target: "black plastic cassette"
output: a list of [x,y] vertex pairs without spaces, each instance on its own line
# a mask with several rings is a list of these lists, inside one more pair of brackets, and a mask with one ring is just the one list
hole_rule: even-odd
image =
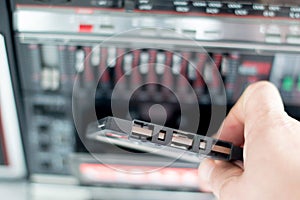
[[133,149],[161,155],[185,160],[193,162],[198,162],[205,157],[209,157],[213,159],[230,161],[243,160],[243,149],[232,144],[232,143],[205,136],[174,129],[138,120],[129,121],[113,117],[106,117],[88,126],[88,137],[100,141]]

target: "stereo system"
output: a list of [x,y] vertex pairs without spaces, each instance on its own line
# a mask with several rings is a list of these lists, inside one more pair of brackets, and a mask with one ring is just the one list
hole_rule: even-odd
[[[194,122],[190,115],[181,112],[181,102],[187,111],[192,109],[190,101],[195,93],[201,113],[198,133],[211,135],[218,130],[224,116],[216,116],[211,126],[209,120],[213,114],[213,110],[229,109],[236,101],[247,86],[260,80],[269,80],[277,86],[283,98],[288,113],[300,120],[300,53],[300,4],[296,1],[212,1],[190,0],[56,0],[15,0],[12,9],[13,31],[18,64],[16,69],[19,77],[20,94],[23,98],[22,106],[17,107],[26,116],[21,120],[22,130],[30,176],[59,174],[70,175],[72,171],[78,174],[82,169],[87,174],[93,170],[94,161],[89,162],[79,157],[87,154],[86,144],[93,152],[106,155],[118,160],[117,165],[144,165],[140,163],[131,164],[130,156],[122,150],[111,150],[104,144],[91,141],[85,137],[86,126],[93,121],[92,113],[96,112],[97,119],[114,114],[111,108],[111,99],[118,100],[118,118],[132,118],[148,121],[153,117],[159,122],[165,121],[166,126],[177,128],[181,123],[184,130],[189,131],[190,124]],[[158,104],[163,106],[166,114],[163,120],[159,109],[150,112],[152,106]],[[114,96],[114,89],[122,82],[122,92]],[[184,166],[178,161],[178,166],[186,169],[190,168],[194,170],[195,166]],[[129,111],[123,110],[126,101],[129,101]],[[179,103],[174,91],[184,98]],[[72,170],[74,163],[78,164],[78,169]],[[88,163],[79,163],[74,161],[83,160]],[[107,182],[99,178],[97,182]]]

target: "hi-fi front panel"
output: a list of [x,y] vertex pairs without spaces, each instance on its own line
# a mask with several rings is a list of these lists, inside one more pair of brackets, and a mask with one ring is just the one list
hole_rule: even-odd
[[[113,44],[110,46],[98,46],[96,42],[88,45],[84,44],[71,45],[25,44],[19,45],[24,58],[24,64],[31,66],[29,69],[21,69],[22,86],[24,90],[33,93],[53,94],[58,95],[71,96],[75,79],[79,82],[78,86],[84,90],[92,90],[94,84],[99,84],[100,92],[109,97],[113,89],[119,81],[123,81],[124,90],[129,90],[147,82],[154,82],[172,90],[187,95],[192,94],[187,85],[191,85],[198,97],[200,104],[210,104],[208,86],[215,95],[224,95],[222,92],[222,86],[224,83],[228,103],[235,102],[245,87],[251,83],[261,80],[269,80],[271,73],[274,58],[284,58],[284,55],[267,53],[265,54],[258,54],[247,52],[228,51],[215,49],[208,52],[197,51],[197,49],[161,49],[142,47],[135,48],[120,46]],[[146,86],[143,90],[145,96],[147,96],[147,92],[154,92],[154,97],[148,94],[149,100],[164,101],[169,102],[168,98],[161,99],[159,98],[164,92],[164,88],[158,87],[156,89]],[[180,80],[180,77],[185,77],[187,82]],[[218,78],[219,73],[223,79]],[[215,67],[210,66],[214,63]],[[137,66],[138,70],[134,70]],[[298,103],[295,99],[294,103]],[[293,57],[297,58],[296,54]]]
[[[188,104],[195,91],[200,106],[210,105],[211,101],[210,96],[214,96],[216,105],[224,105],[223,96],[227,98],[225,103],[232,104],[236,101],[246,87],[250,84],[260,80],[271,80],[278,86],[287,105],[299,106],[298,97],[300,93],[299,84],[300,80],[293,71],[300,70],[299,56],[295,54],[258,54],[243,52],[222,51],[215,49],[207,53],[199,52],[193,49],[177,49],[169,50],[141,48],[129,48],[115,45],[100,47],[92,43],[74,45],[20,44],[20,56],[23,60],[22,65],[27,66],[20,69],[25,100],[27,118],[29,150],[32,161],[32,172],[68,173],[68,164],[67,159],[69,154],[81,148],[77,136],[74,125],[71,106],[73,85],[76,78],[79,83],[75,89],[84,95],[78,96],[77,106],[82,108],[82,133],[89,122],[86,118],[93,105],[85,105],[86,95],[93,95],[94,85],[98,84],[95,101],[98,117],[104,117],[111,114],[109,107],[112,93],[118,82],[122,80],[123,92],[118,94],[120,103],[126,100],[126,94],[138,85],[143,85],[143,81],[150,80],[157,83],[157,85],[148,84],[137,90],[130,100],[136,102],[132,112],[134,116],[140,119],[149,120],[148,115],[143,108],[153,104],[171,105],[168,107],[174,115],[168,115],[167,123],[174,122],[169,126],[178,127],[177,123],[181,116],[176,114],[178,107],[173,91],[184,97],[183,103]],[[281,64],[286,59],[288,66],[283,71]],[[189,81],[182,81],[181,77],[185,77]],[[212,68],[212,60],[215,64],[215,68]],[[217,79],[220,73],[223,79]],[[224,83],[226,94],[222,89]],[[102,75],[98,82],[98,74]],[[203,76],[197,73],[196,68]],[[292,63],[287,60],[294,59]],[[189,89],[190,85],[194,91]]]
[[[81,140],[86,144],[85,133],[86,125],[94,120],[89,116],[96,110],[98,119],[112,115],[111,104],[111,96],[116,87],[123,86],[116,97],[121,108],[133,89],[140,86],[130,98],[130,113],[123,113],[115,117],[126,118],[130,116],[145,121],[150,121],[148,109],[153,105],[160,104],[166,109],[166,127],[178,128],[179,123],[183,122],[183,129],[188,129],[191,118],[182,114],[174,92],[180,96],[186,109],[191,109],[190,103],[194,93],[201,111],[200,132],[205,133],[208,129],[212,103],[217,107],[232,106],[247,86],[260,80],[270,80],[278,87],[286,105],[290,114],[299,119],[300,75],[300,27],[297,21],[289,18],[291,14],[300,16],[300,9],[297,2],[256,2],[248,3],[244,1],[235,2],[227,1],[162,1],[147,0],[131,1],[109,1],[51,0],[45,1],[17,0],[13,17],[20,83],[26,119],[20,121],[25,124],[24,136],[29,167],[32,174],[70,174],[69,155],[75,152],[86,152]],[[95,145],[92,149],[99,153],[112,153],[105,145],[90,144]],[[75,129],[72,106],[77,108],[78,123]],[[214,128],[210,130],[209,135],[217,130],[222,119],[213,122]],[[92,103],[86,100],[96,92],[96,98]],[[147,82],[158,83],[142,85]],[[73,89],[76,79],[78,84]]]
[[[279,53],[258,53],[228,50],[210,49],[206,52],[185,48],[164,49],[148,48],[144,43],[144,48],[138,47],[137,48],[120,46],[113,44],[106,46],[98,46],[96,42],[88,44],[66,45],[64,44],[53,45],[45,44],[24,44],[20,45],[20,51],[24,56],[19,55],[24,59],[23,64],[30,66],[30,69],[21,69],[21,76],[23,90],[32,93],[38,93],[56,95],[71,96],[75,79],[81,84],[77,85],[84,90],[92,90],[93,84],[99,84],[97,89],[101,88],[102,97],[106,95],[110,97],[112,91],[119,81],[124,81],[124,90],[129,90],[148,81],[154,82],[171,89],[177,92],[181,92],[187,95],[192,92],[188,90],[187,84],[193,88],[199,99],[199,104],[206,104],[210,103],[208,86],[215,95],[222,95],[222,85],[224,84],[226,91],[227,103],[234,103],[248,84],[262,80],[270,80],[276,84],[282,92],[283,98],[293,105],[298,105],[297,97],[299,77],[294,76],[292,72],[299,71],[299,57],[297,54]],[[153,91],[153,88],[146,86],[143,90],[146,97],[148,92],[154,92],[154,96],[148,95],[151,100],[168,102],[168,98],[160,99],[159,96],[164,93],[164,88],[158,87]],[[281,62],[285,62],[286,66],[284,70],[280,68]],[[186,82],[180,80],[180,76],[187,78]],[[223,79],[221,81],[218,77],[219,73]],[[216,67],[211,67],[213,62]],[[138,70],[134,70],[137,66]]]

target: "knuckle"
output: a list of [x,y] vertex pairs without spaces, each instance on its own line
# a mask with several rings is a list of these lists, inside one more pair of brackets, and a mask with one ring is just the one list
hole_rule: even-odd
[[[262,81],[249,86],[246,93],[245,92],[244,107],[245,115],[251,115],[251,120],[259,123],[263,123],[264,121],[268,121],[273,118],[277,116],[279,120],[282,116],[285,116],[283,104],[278,91],[276,87],[271,83],[266,81]],[[282,117],[283,123],[284,121]]]
[[278,131],[282,129],[290,129],[292,125],[291,121],[288,116],[285,112],[280,112],[270,109],[261,113],[260,116],[257,117],[257,121],[256,125],[262,129],[266,131],[268,131],[268,129],[272,130],[276,130]]
[[233,184],[237,181],[238,175],[234,175],[225,179],[220,185],[218,190],[219,192],[219,193],[215,195],[217,196],[219,200],[224,200],[235,199],[236,195],[237,195],[236,191],[233,186]]
[[273,101],[274,100],[269,98],[271,97],[266,94],[271,92],[272,95],[278,93],[279,95],[277,88],[271,83],[266,81],[262,81],[260,82],[254,83],[247,87],[244,93],[244,109],[246,105],[250,105],[254,106],[253,104],[257,105],[258,103],[262,106],[259,106],[263,109],[269,109],[270,105],[271,105],[269,101]]
[[274,131],[289,130],[292,128],[292,124],[288,116],[284,111],[283,113],[270,110],[266,110],[268,111],[261,111],[261,112],[257,114],[256,119],[252,124],[248,124],[246,128],[245,137],[247,138],[247,142],[250,143],[259,139],[261,140],[265,140],[269,139],[269,137],[273,135]]
[[274,85],[273,83],[266,81],[260,81],[255,83],[254,83],[248,86],[245,91],[246,93],[250,93],[262,91],[269,90],[277,90],[277,89]]
[[211,186],[211,188],[216,197],[219,198],[221,197],[225,199],[230,199],[229,197],[233,194],[235,189],[238,185],[239,178],[240,178],[242,174],[242,170],[239,168],[232,168],[232,166],[227,163],[221,162],[218,163],[218,165],[217,172],[213,171],[210,182]]

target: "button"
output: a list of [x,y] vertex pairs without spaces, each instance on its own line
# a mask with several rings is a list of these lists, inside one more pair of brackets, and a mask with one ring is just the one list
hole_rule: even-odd
[[223,6],[221,2],[208,2],[208,6],[212,8],[222,8],[222,6]]
[[253,10],[265,10],[265,6],[261,4],[255,4],[251,7],[253,7]]
[[80,24],[79,27],[79,32],[89,33],[93,31],[93,25],[87,24]]
[[206,8],[206,13],[211,14],[219,14],[220,13],[220,9],[216,8]]
[[279,34],[267,34],[265,37],[265,42],[270,43],[281,43],[281,35]]
[[288,35],[286,38],[286,42],[290,44],[300,44],[300,35]]
[[300,12],[300,7],[291,7],[290,10],[292,12]]
[[185,6],[178,6],[177,8],[176,6],[176,11],[179,12],[189,12],[189,7]]
[[233,9],[241,9],[243,7],[242,4],[236,3],[228,3],[227,6],[228,8]]
[[248,15],[248,10],[244,9],[237,9],[234,11],[235,15],[242,16]]
[[184,0],[175,0],[173,4],[176,6],[188,6],[188,1]]
[[152,10],[152,7],[154,7],[150,4],[143,4],[139,5],[138,9],[139,7],[139,10]]
[[206,7],[207,5],[208,4],[204,1],[195,1],[194,3],[193,1],[193,6],[196,7]]
[[282,90],[286,91],[287,92],[291,92],[293,90],[294,82],[293,78],[291,76],[288,76],[284,77],[284,78],[282,82]]

